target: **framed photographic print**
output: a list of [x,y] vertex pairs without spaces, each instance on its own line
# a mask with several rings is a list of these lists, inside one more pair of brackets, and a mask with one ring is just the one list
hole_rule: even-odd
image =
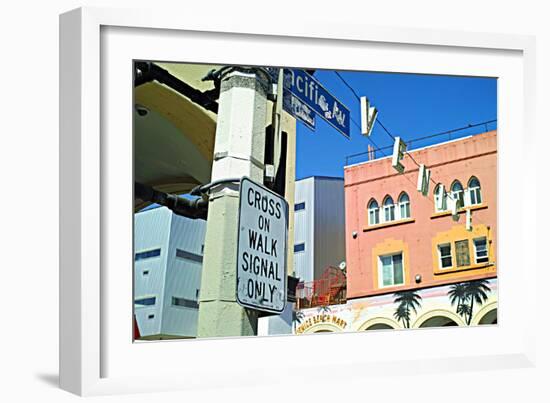
[[125,10],[81,9],[61,15],[61,145],[60,384],[73,393],[88,395],[289,382],[298,370],[305,383],[321,370],[366,376],[404,374],[420,364],[425,372],[532,366],[533,355],[529,322],[535,298],[524,284],[536,271],[528,236],[534,225],[518,189],[536,189],[516,166],[532,153],[534,41],[530,37],[443,31],[434,36],[431,31],[332,25],[310,22],[289,31],[274,24],[254,22],[237,28],[227,22]]

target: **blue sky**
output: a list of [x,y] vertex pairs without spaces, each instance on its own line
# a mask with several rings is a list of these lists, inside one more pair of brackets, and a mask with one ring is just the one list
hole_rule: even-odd
[[[497,80],[493,78],[464,77],[406,74],[340,71],[340,74],[359,96],[367,96],[371,102],[379,111],[378,117],[386,128],[395,136],[401,136],[405,141],[443,131],[466,126],[497,118]],[[346,156],[367,151],[369,140],[361,135],[358,127],[352,122],[351,129],[351,140],[347,139],[317,116],[315,133],[301,123],[297,123],[297,144],[296,179],[316,175],[343,177],[343,168],[346,162]],[[332,70],[318,70],[313,74],[323,86],[350,109],[352,118],[359,126],[360,122],[360,109],[359,102],[352,92]],[[371,139],[380,147],[391,145],[392,141],[379,124],[375,124]],[[440,136],[429,140],[413,143],[413,149],[449,140],[449,136]],[[485,131],[485,127],[476,127],[453,134],[453,139]],[[352,158],[353,163],[367,160],[366,156]],[[489,130],[495,129],[496,123],[488,125]],[[376,157],[383,156],[378,152]],[[390,153],[391,149],[383,152]]]

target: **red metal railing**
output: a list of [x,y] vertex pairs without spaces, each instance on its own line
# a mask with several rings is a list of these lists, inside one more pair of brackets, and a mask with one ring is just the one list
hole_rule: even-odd
[[296,291],[297,305],[297,309],[302,309],[314,307],[346,303],[346,277],[342,270],[334,267],[328,267],[323,273],[320,279],[305,283],[301,281],[297,286]]

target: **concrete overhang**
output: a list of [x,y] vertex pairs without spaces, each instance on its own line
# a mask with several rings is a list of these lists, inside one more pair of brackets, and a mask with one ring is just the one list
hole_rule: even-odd
[[[188,98],[156,80],[134,87],[134,180],[151,186],[160,191],[179,194],[186,193],[196,185],[210,182],[217,115],[192,101]],[[156,63],[182,81],[203,92],[214,88],[213,82],[200,81],[209,71],[220,66],[161,63]],[[134,207],[138,209],[148,205],[136,199]]]

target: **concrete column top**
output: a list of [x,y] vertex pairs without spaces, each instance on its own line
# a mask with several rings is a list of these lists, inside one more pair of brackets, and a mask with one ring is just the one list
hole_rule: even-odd
[[237,66],[227,66],[220,69],[221,86],[220,93],[236,87],[262,90],[264,95],[268,95],[272,80],[271,76],[265,68],[259,67]]

